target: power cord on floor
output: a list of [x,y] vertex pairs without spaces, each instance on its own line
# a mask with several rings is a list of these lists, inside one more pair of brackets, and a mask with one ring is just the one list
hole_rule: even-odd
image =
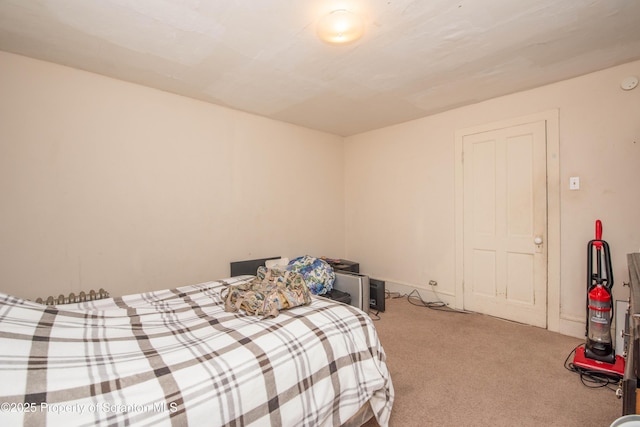
[[456,313],[463,314],[467,314],[472,313],[464,310],[460,310],[449,307],[446,303],[439,299],[436,301],[425,301],[421,296],[418,290],[414,289],[408,294],[403,294],[396,292],[385,291],[385,299],[398,299],[406,297],[408,302],[416,306],[424,307],[435,310]]
[[402,298],[407,296],[406,294],[402,294],[399,292],[385,290],[385,299],[397,299]]
[[420,306],[435,310],[455,313],[462,314],[469,314],[470,312],[464,310],[460,310],[449,307],[446,303],[440,300],[434,302],[426,301],[422,298],[418,290],[415,289],[407,295],[408,302],[414,305]]
[[373,313],[371,309],[368,313],[370,317],[373,321],[377,321],[382,319],[381,318],[379,314],[380,312],[379,310],[374,313]]
[[[612,391],[616,392],[620,377],[615,375],[609,375],[603,372],[586,369],[575,365],[570,361],[578,348],[584,344],[579,344],[568,355],[564,363],[564,367],[571,372],[579,374],[581,381],[585,387],[592,388],[606,388]],[[613,384],[616,387],[612,387]]]

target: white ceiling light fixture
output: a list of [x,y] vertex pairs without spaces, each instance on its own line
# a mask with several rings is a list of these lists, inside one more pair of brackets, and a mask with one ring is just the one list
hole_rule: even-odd
[[318,36],[324,41],[330,44],[338,45],[351,43],[361,38],[364,32],[364,22],[361,16],[355,13],[345,9],[339,9],[333,11],[321,18],[318,23],[317,30]]

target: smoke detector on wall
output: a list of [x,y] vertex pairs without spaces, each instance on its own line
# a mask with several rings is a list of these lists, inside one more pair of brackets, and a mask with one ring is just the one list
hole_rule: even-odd
[[621,81],[620,86],[623,90],[631,90],[635,88],[638,84],[638,78],[634,76],[630,76],[625,78]]

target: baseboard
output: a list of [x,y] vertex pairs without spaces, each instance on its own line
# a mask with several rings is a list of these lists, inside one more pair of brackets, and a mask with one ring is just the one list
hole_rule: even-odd
[[[407,295],[413,292],[417,291],[422,299],[429,302],[443,302],[452,308],[459,309],[464,309],[461,307],[456,307],[456,300],[454,295],[446,292],[439,292],[436,287],[425,288],[408,284],[386,280],[386,288],[387,292],[396,293],[403,295]],[[559,320],[558,328],[555,332],[561,333],[561,334],[578,338],[585,338],[585,323],[584,319],[572,318],[566,316]]]
[[585,338],[585,320],[583,319],[580,320],[571,318],[561,318],[559,321],[559,327],[557,332],[568,336],[572,336],[578,338]]

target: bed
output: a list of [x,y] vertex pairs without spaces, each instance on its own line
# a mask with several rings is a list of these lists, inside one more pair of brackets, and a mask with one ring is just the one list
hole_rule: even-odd
[[96,425],[177,426],[324,426],[361,425],[373,415],[381,426],[388,425],[394,394],[385,356],[371,319],[361,311],[350,306],[315,296],[311,305],[283,311],[276,318],[264,319],[224,311],[220,291],[228,285],[251,279],[251,276],[239,276],[223,280],[159,291],[50,307],[0,293],[0,425],[92,426]]

